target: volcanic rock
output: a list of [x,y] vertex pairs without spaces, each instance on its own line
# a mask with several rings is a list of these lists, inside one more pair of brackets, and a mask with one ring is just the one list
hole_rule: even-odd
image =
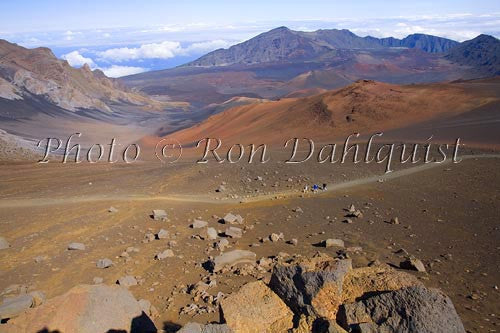
[[415,286],[381,294],[353,303],[344,305],[339,314],[340,320],[343,326],[355,331],[370,332],[384,332],[391,333],[418,332],[439,333],[443,332],[452,333],[464,333],[465,329],[450,299],[440,291],[436,289],[429,289],[422,286]]
[[5,332],[72,332],[89,333],[115,331],[156,332],[153,322],[144,314],[140,305],[129,291],[121,286],[91,285],[80,285],[71,289],[65,294],[49,300],[43,305],[30,310],[17,318],[12,319],[5,325]]
[[238,291],[230,295],[221,301],[221,306],[224,318],[228,327],[237,332],[248,332],[263,333],[284,332],[293,327],[293,314],[281,299],[275,294],[261,281],[255,281],[245,285]]

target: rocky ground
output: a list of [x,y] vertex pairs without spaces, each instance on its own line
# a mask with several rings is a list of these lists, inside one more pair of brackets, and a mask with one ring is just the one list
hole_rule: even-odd
[[[31,329],[25,325],[64,325],[87,311],[85,307],[64,307],[75,300],[92,300],[94,314],[105,317],[121,318],[122,322],[104,322],[101,328],[128,329],[130,322],[144,311],[159,330],[176,331],[188,323],[226,323],[226,326],[201,327],[191,324],[183,331],[192,332],[233,330],[237,332],[260,331],[285,331],[293,326],[297,332],[328,329],[332,332],[343,332],[337,326],[364,332],[387,329],[389,324],[399,332],[412,320],[387,317],[381,306],[401,314],[412,308],[413,330],[427,320],[437,333],[444,321],[454,325],[456,333],[462,331],[455,309],[468,332],[495,332],[499,324],[500,306],[498,294],[499,264],[498,229],[500,177],[497,158],[477,157],[383,180],[383,166],[358,165],[332,166],[313,164],[294,166],[272,163],[262,166],[208,164],[203,166],[188,163],[166,166],[150,163],[130,165],[64,165],[52,163],[42,166],[31,163],[3,163],[0,169],[0,246],[0,288],[4,302],[0,307],[1,318],[10,318],[0,329]],[[302,187],[313,183],[328,183],[329,192],[302,193]],[[125,306],[115,309],[95,295],[108,294]],[[335,184],[371,176],[375,179],[338,189]],[[315,272],[314,286],[306,290],[295,281],[310,281],[308,272]],[[35,307],[20,316],[12,310]],[[51,321],[55,313],[63,322]],[[421,300],[420,307],[408,300]],[[449,298],[431,288],[440,288]],[[300,279],[286,280],[297,273]],[[444,314],[435,319],[432,313]],[[253,303],[262,305],[242,307]]]

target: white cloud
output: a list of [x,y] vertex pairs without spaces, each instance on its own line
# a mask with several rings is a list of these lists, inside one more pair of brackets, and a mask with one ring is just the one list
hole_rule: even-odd
[[106,76],[114,78],[140,73],[144,72],[148,70],[147,68],[128,66],[125,66],[113,65],[111,67],[102,69]]
[[215,40],[193,43],[186,47],[182,47],[179,42],[169,41],[164,41],[160,43],[156,43],[144,44],[135,48],[124,47],[120,48],[114,48],[99,52],[96,54],[100,57],[98,58],[113,61],[122,61],[142,59],[168,59],[180,55],[201,54],[221,48],[226,48],[234,44],[224,40],[219,39]]
[[184,49],[187,54],[194,52],[199,53],[209,52],[220,48],[227,48],[234,44],[228,41],[217,39],[219,40],[216,40],[201,42],[194,43]]
[[89,65],[91,69],[101,69],[108,77],[112,77],[114,78],[129,75],[140,73],[149,70],[146,68],[130,66],[125,66],[113,65],[110,67],[105,68],[101,68],[90,58],[84,56],[79,53],[79,51],[73,51],[63,55],[62,58],[68,61],[69,64],[74,67],[82,67],[85,63]]
[[97,67],[93,60],[90,58],[85,57],[78,52],[80,51],[72,51],[72,52],[62,55],[62,58],[68,61],[69,64],[74,67],[80,67],[84,65],[86,62],[91,68],[95,68]]
[[175,57],[175,55],[183,52],[179,42],[165,41],[164,42],[158,43],[145,44],[135,48],[130,48],[126,47],[109,49],[98,53],[99,57],[105,59],[117,61],[121,61],[139,59],[149,59],[153,58],[166,59]]

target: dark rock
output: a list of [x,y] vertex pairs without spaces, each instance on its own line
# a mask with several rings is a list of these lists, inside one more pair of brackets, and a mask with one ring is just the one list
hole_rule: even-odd
[[355,332],[376,332],[399,333],[421,332],[432,333],[466,333],[463,325],[450,299],[440,291],[436,289],[429,289],[422,286],[414,286],[390,292],[381,294],[350,304],[344,304],[339,312],[340,323],[345,328]]

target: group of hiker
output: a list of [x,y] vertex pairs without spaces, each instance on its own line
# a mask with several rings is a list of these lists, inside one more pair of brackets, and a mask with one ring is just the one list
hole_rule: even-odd
[[321,187],[317,184],[313,184],[310,189],[309,185],[305,185],[303,191],[303,193],[306,193],[311,189],[312,192],[315,193],[321,190],[324,191],[328,190],[327,189],[327,184],[325,183],[323,183]]

